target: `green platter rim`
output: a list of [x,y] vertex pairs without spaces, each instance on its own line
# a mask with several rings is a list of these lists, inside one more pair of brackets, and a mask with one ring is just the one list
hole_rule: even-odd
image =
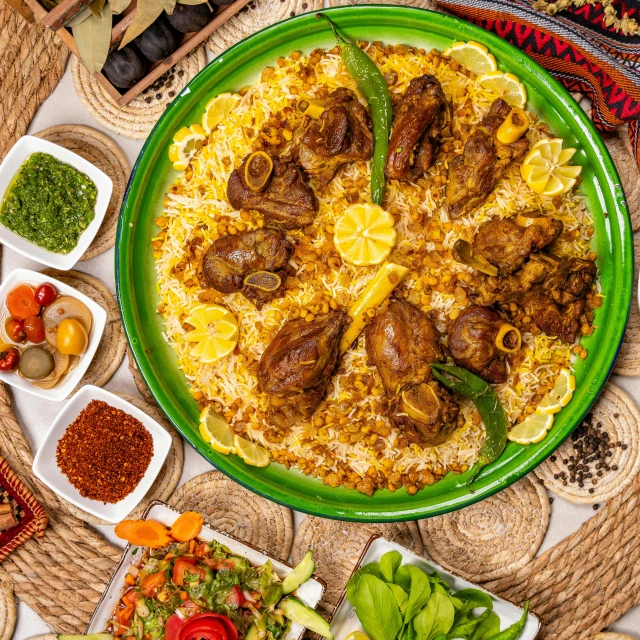
[[[594,126],[564,87],[524,53],[490,33],[457,18],[416,8],[376,5],[324,9],[333,16],[346,36],[398,43],[407,35],[413,45],[425,35],[441,49],[454,40],[475,40],[484,43],[496,57],[502,70],[515,72],[530,90],[528,108],[539,109],[556,133],[578,146],[577,162],[585,164],[583,187],[596,228],[594,239],[603,290],[608,294],[596,315],[597,332],[582,341],[590,355],[576,366],[577,386],[572,402],[561,411],[551,432],[542,442],[525,448],[510,442],[505,452],[474,481],[474,494],[465,489],[467,474],[450,475],[410,497],[405,489],[377,491],[372,498],[345,488],[332,489],[316,479],[275,463],[264,469],[246,466],[237,456],[224,456],[212,450],[200,437],[197,424],[197,407],[175,362],[171,348],[162,340],[162,327],[155,310],[155,275],[149,244],[158,210],[153,208],[172,179],[165,151],[175,129],[198,120],[194,116],[202,111],[207,97],[228,90],[238,90],[237,76],[244,77],[305,43],[306,50],[332,42],[325,24],[316,21],[313,14],[304,14],[265,28],[228,49],[200,72],[171,104],[154,127],[138,157],[129,180],[118,223],[115,266],[118,301],[126,336],[141,374],[165,415],[180,433],[213,466],[253,492],[294,509],[322,517],[365,522],[405,521],[445,514],[486,498],[519,480],[554,452],[586,415],[611,372],[624,333],[631,304],[633,280],[633,246],[629,213],[616,167]],[[136,304],[138,294],[144,303]]]

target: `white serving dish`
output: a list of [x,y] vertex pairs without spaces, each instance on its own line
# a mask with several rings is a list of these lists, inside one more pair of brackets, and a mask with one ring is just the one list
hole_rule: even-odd
[[[429,573],[436,571],[455,591],[467,588],[473,588],[483,591],[491,596],[494,601],[494,611],[501,619],[501,632],[519,620],[523,612],[522,608],[488,591],[482,587],[468,581],[453,574],[427,558],[415,554],[409,550],[395,543],[374,534],[369,540],[354,570],[355,573],[361,566],[373,562],[377,562],[387,551],[396,550],[402,555],[403,563],[412,564]],[[332,620],[331,628],[336,640],[345,640],[348,634],[357,630],[364,631],[356,615],[355,609],[347,599],[345,587]],[[527,621],[519,640],[534,640],[538,635],[541,629],[541,622],[530,609]]]
[[[128,544],[120,561],[113,573],[109,583],[91,618],[85,634],[104,632],[115,608],[120,599],[125,587],[124,581],[130,565],[134,562],[138,547]],[[197,538],[206,542],[215,540],[229,548],[233,553],[245,557],[252,565],[260,565],[270,560],[278,576],[283,579],[293,570],[291,566],[260,550],[232,536],[223,533],[205,524]],[[313,576],[296,590],[296,595],[305,605],[316,608],[325,590],[325,582]],[[159,501],[153,501],[143,515],[143,519],[155,520],[170,528],[181,512]],[[296,623],[292,623],[292,628],[284,640],[300,640],[304,633],[304,628]]]
[[[36,454],[33,465],[33,473],[53,491],[64,499],[91,514],[108,522],[116,523],[124,519],[139,503],[148,492],[159,473],[172,445],[172,439],[169,433],[151,417],[127,401],[99,387],[87,385],[80,389],[64,407],[52,424]],[[57,445],[69,426],[92,400],[100,400],[129,414],[140,421],[152,436],[154,450],[152,459],[142,479],[133,491],[119,502],[112,504],[107,504],[81,496],[80,492],[72,486],[66,477],[57,466],[56,457]]]
[[6,311],[5,301],[8,294],[19,285],[23,283],[32,284],[35,288],[44,283],[50,283],[56,288],[59,294],[73,297],[84,303],[89,309],[93,317],[93,321],[87,349],[80,359],[75,369],[65,375],[62,381],[50,389],[43,389],[35,385],[15,372],[6,372],[0,371],[0,381],[15,387],[26,392],[48,400],[61,401],[68,397],[79,383],[86,372],[93,358],[98,347],[106,325],[107,313],[100,305],[75,289],[57,280],[39,272],[20,268],[12,270],[8,277],[0,284],[0,304],[2,309]]
[[97,196],[94,219],[80,236],[76,247],[70,252],[66,254],[51,252],[31,242],[0,224],[0,242],[23,255],[45,265],[62,270],[70,270],[86,251],[96,235],[103,221],[112,194],[113,184],[108,175],[80,156],[63,147],[49,141],[32,136],[23,136],[11,149],[0,166],[0,204],[2,203],[6,192],[23,163],[34,153],[41,152],[49,154],[87,175],[94,183],[97,189]]

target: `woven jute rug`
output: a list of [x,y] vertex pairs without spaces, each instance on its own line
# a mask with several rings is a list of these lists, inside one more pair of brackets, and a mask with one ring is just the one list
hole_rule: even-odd
[[178,489],[168,503],[181,510],[198,510],[209,525],[234,536],[285,561],[289,558],[293,537],[293,517],[290,509],[255,495],[221,473],[214,471],[196,477],[187,482]]
[[113,295],[106,285],[96,278],[87,274],[75,270],[63,271],[48,269],[43,272],[48,275],[59,280],[86,295],[106,310],[107,314],[107,323],[100,343],[93,360],[84,376],[76,389],[88,384],[102,386],[109,381],[122,362],[126,351],[126,342],[117,303]]
[[10,640],[13,634],[16,622],[16,603],[12,585],[10,579],[4,574],[0,574],[0,640]]
[[422,520],[418,524],[427,553],[434,561],[471,581],[497,579],[513,572],[530,562],[538,550],[548,529],[550,516],[550,503],[546,492],[534,476],[530,475],[486,500],[446,515]]
[[636,238],[634,241],[634,253],[635,265],[633,285],[632,299],[629,318],[624,337],[614,367],[614,373],[627,376],[640,376],[640,311],[638,305],[638,290],[637,286],[640,272],[640,240]]
[[27,22],[7,5],[0,1],[0,123],[0,162],[19,138],[26,133],[29,125],[40,104],[50,95],[63,75],[68,54],[68,50],[51,30]]
[[107,174],[113,182],[113,190],[104,220],[95,238],[88,249],[82,256],[81,261],[93,258],[112,248],[115,244],[117,225],[121,206],[131,169],[128,159],[118,145],[106,135],[92,128],[81,125],[57,125],[39,132],[34,135],[64,147],[83,157]]
[[613,632],[604,632],[593,635],[589,640],[636,640],[636,638],[632,636],[624,634]]

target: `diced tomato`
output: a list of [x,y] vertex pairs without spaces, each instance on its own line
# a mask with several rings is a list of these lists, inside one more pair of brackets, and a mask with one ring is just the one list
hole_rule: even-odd
[[227,617],[220,614],[209,612],[205,612],[192,617],[179,631],[177,640],[238,640],[238,632],[233,622]]
[[202,608],[201,606],[191,600],[187,597],[183,604],[180,605],[179,610],[182,614],[184,618],[189,618],[201,612]]
[[167,580],[164,572],[159,571],[150,575],[141,582],[141,593],[148,597],[155,597],[165,584],[166,584]]
[[173,582],[179,586],[184,586],[185,578],[185,574],[197,575],[200,581],[204,580],[209,572],[207,568],[200,566],[196,566],[196,558],[190,558],[180,557],[175,562],[173,572]]
[[122,605],[121,603],[116,610],[115,615],[115,619],[117,623],[124,625],[128,625],[133,616],[136,607],[132,604]]
[[215,570],[225,569],[230,570],[235,569],[235,563],[232,559],[206,558],[205,557],[204,561],[209,567]]
[[178,634],[181,628],[186,624],[187,620],[182,618],[179,614],[173,613],[167,620],[165,627],[165,640],[177,640]]
[[233,606],[242,607],[245,601],[245,599],[242,590],[238,585],[234,585],[226,598],[225,603]]
[[137,592],[133,589],[129,589],[122,597],[122,601],[127,605],[135,605],[137,600]]
[[195,556],[199,558],[210,558],[212,554],[212,550],[208,544],[204,542],[200,542],[197,546],[194,552]]

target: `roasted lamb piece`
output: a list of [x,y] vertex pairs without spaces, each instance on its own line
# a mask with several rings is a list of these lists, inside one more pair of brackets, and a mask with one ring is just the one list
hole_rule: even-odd
[[284,294],[284,282],[293,248],[281,231],[269,228],[239,233],[234,236],[230,235],[221,237],[212,244],[204,255],[202,266],[203,278],[207,286],[225,294],[240,292],[259,308],[265,303]]
[[493,189],[511,162],[524,156],[528,149],[528,142],[525,137],[507,145],[500,143],[495,136],[498,129],[513,108],[500,98],[494,101],[487,115],[467,140],[462,153],[455,156],[449,163],[447,193],[447,200],[450,218],[456,218],[470,212],[482,204]]
[[301,164],[311,176],[323,184],[329,183],[343,164],[361,160],[370,160],[374,145],[369,114],[366,109],[359,101],[354,92],[342,86],[329,94],[325,109],[317,120],[312,120],[308,128],[299,139],[296,153]]
[[445,362],[444,353],[438,342],[439,334],[430,319],[417,308],[408,302],[397,300],[391,302],[386,310],[378,314],[366,328],[366,349],[370,363],[376,366],[382,380],[389,404],[388,415],[393,425],[402,430],[409,440],[429,445],[437,445],[443,443],[451,433],[459,409],[448,392],[433,379],[431,364]]
[[520,345],[520,332],[506,321],[503,316],[492,308],[470,305],[464,309],[452,323],[448,332],[448,343],[449,349],[457,365],[465,368],[494,384],[506,382],[507,377],[506,353],[518,351]]
[[440,82],[433,75],[424,75],[411,80],[407,89],[394,111],[394,116],[385,171],[387,178],[408,181],[414,181],[423,176],[434,163],[439,144],[438,137],[442,127],[447,108],[446,100]]
[[259,364],[257,376],[260,390],[278,400],[272,403],[273,410],[269,417],[270,421],[277,426],[285,428],[292,425],[297,418],[310,417],[323,399],[328,384],[338,362],[340,340],[349,323],[349,316],[343,311],[336,311],[323,315],[317,316],[311,323],[302,318],[287,321],[264,351]]
[[227,185],[227,198],[234,209],[252,209],[262,213],[269,224],[277,224],[286,229],[304,228],[312,223],[318,210],[318,202],[312,190],[307,183],[305,174],[293,160],[269,156],[272,166],[263,180],[252,184],[253,188],[247,183],[247,177],[251,178],[251,172],[246,170],[248,162],[255,159],[256,154],[248,154],[240,167],[232,172]]

